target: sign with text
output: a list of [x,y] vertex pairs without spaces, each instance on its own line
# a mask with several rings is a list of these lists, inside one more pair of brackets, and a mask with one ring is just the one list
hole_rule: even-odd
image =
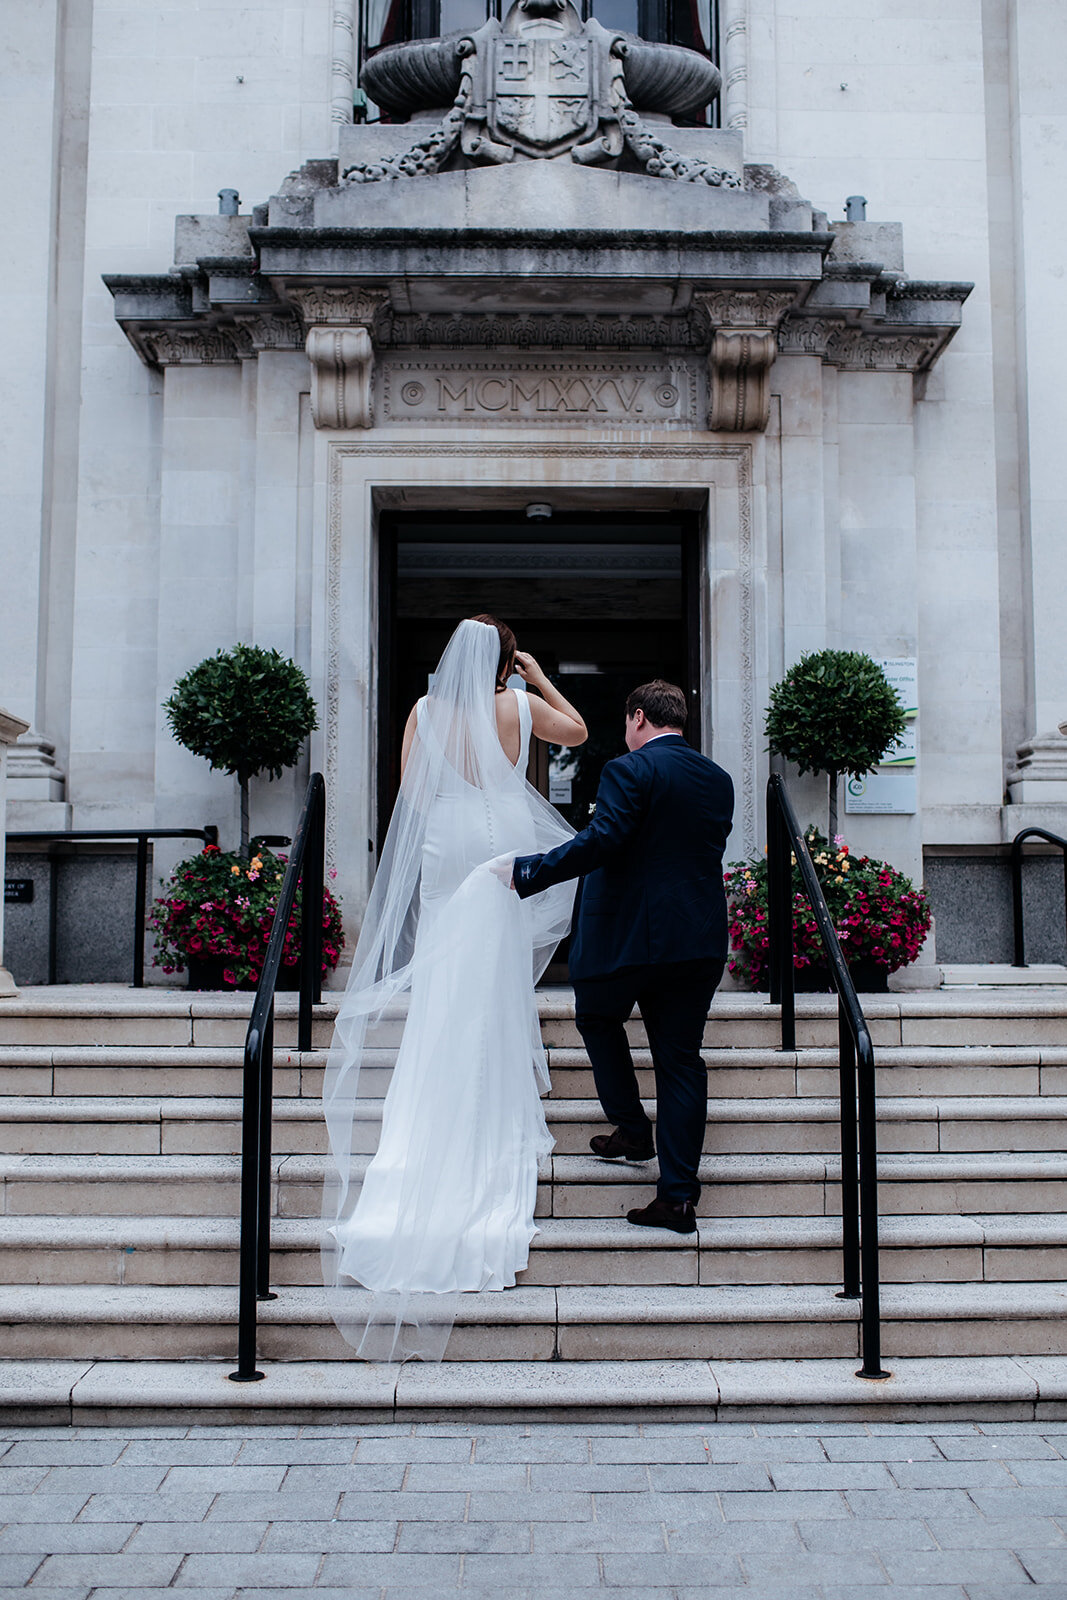
[[850,814],[913,814],[918,810],[917,790],[918,716],[917,663],[915,658],[875,658],[894,691],[907,719],[900,740],[884,752],[876,771],[861,778],[847,777],[845,789],[845,811]]

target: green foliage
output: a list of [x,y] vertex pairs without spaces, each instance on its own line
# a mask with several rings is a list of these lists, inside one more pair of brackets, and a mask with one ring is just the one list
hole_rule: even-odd
[[264,769],[273,779],[297,762],[304,739],[318,726],[314,703],[303,671],[279,652],[239,643],[229,651],[219,651],[181,677],[163,708],[175,739],[192,753],[208,760],[212,768],[236,775],[242,786]]
[[846,773],[859,777],[874,769],[885,752],[897,742],[905,727],[903,711],[880,666],[866,653],[830,649],[804,655],[772,690],[765,726],[770,749],[796,764],[802,772],[837,774]]

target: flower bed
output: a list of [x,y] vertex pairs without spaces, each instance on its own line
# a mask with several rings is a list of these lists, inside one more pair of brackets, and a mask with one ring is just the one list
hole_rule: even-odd
[[[220,988],[254,988],[261,973],[288,859],[263,848],[249,859],[208,844],[200,854],[181,862],[154,904],[150,924],[155,930],[156,963],[168,974],[196,965],[196,985],[204,986],[206,973],[216,969]],[[328,888],[323,888],[323,919],[322,977],[335,969],[344,943],[339,904]],[[285,939],[278,987],[285,987],[286,969],[296,969],[299,961],[302,889],[298,888]]]
[[[854,976],[870,987],[870,974],[882,978],[917,959],[930,927],[931,913],[925,893],[889,864],[869,857],[854,857],[838,835],[833,845],[813,827],[804,835],[846,960]],[[768,881],[766,856],[732,864],[724,876],[730,905],[731,972],[754,990],[767,989],[769,954]],[[793,864],[794,963],[799,987],[830,988],[816,922],[801,888],[799,869]]]

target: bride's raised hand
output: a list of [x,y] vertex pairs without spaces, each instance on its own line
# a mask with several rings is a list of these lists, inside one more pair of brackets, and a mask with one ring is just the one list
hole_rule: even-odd
[[524,681],[539,688],[547,681],[546,675],[533,656],[529,652],[516,651],[514,658],[514,667]]

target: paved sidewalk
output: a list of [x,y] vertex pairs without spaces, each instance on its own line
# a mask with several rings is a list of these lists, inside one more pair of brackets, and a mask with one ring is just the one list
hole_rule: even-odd
[[43,1600],[131,1600],[169,1587],[220,1600],[306,1590],[331,1600],[422,1600],[444,1591],[531,1600],[578,1600],[585,1590],[602,1589],[613,1600],[772,1600],[1015,1600],[1067,1600],[1067,1423],[605,1424],[304,1426],[252,1428],[0,1429],[0,1595]]

